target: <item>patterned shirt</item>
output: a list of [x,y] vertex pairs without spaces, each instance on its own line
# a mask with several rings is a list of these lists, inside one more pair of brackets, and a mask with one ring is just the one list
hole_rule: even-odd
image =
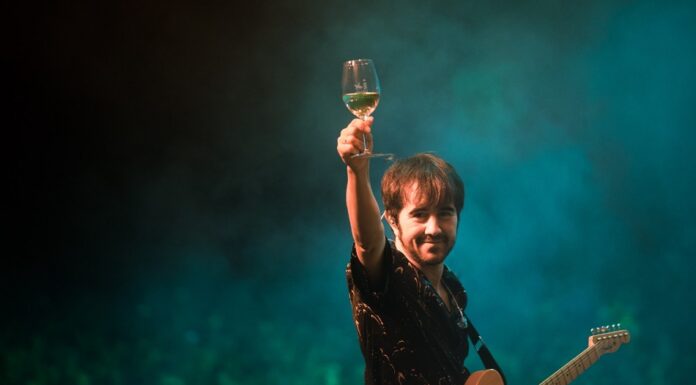
[[366,365],[364,382],[368,385],[406,384],[453,385],[463,385],[469,374],[463,364],[468,352],[467,333],[467,323],[461,314],[467,303],[466,292],[454,274],[445,266],[442,279],[450,294],[451,312],[446,306],[430,282],[422,272],[410,263],[406,257],[396,249],[393,242],[387,241],[383,256],[385,276],[383,287],[371,288],[365,268],[359,261],[354,246],[346,272],[353,317]]

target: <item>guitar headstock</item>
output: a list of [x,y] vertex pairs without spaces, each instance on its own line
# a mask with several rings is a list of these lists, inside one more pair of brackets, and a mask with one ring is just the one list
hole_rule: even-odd
[[615,352],[623,344],[630,342],[630,333],[626,330],[621,328],[621,324],[613,324],[590,329],[592,334],[589,338],[589,347],[596,346],[600,354]]

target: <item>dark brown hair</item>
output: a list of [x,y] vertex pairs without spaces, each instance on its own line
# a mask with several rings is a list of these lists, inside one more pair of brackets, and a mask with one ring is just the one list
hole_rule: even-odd
[[464,203],[464,186],[462,180],[451,165],[439,157],[429,153],[421,153],[405,159],[396,161],[386,171],[382,179],[381,185],[382,197],[387,217],[397,219],[407,197],[408,188],[416,183],[418,196],[434,204],[451,203],[455,206],[458,217]]

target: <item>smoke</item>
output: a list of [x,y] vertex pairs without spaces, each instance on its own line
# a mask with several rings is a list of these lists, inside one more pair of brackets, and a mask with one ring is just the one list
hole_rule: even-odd
[[[335,151],[335,139],[352,118],[340,99],[341,61],[364,56],[374,59],[383,87],[374,122],[375,149],[402,157],[433,150],[454,165],[465,182],[467,195],[455,248],[447,262],[469,291],[469,312],[513,383],[542,378],[583,348],[587,328],[622,321],[635,339],[614,363],[587,373],[590,383],[641,382],[667,377],[685,380],[690,357],[683,342],[696,341],[690,324],[693,257],[696,253],[694,131],[694,6],[685,1],[664,3],[599,1],[571,4],[546,1],[532,3],[306,2],[255,4],[243,13],[236,5],[141,4],[63,9],[49,23],[40,72],[24,74],[34,82],[21,95],[37,92],[46,117],[31,119],[48,126],[49,138],[35,149],[40,155],[39,189],[24,199],[36,209],[25,222],[37,225],[25,239],[46,238],[46,243],[28,242],[23,255],[47,261],[38,277],[52,277],[72,305],[50,314],[68,325],[83,314],[85,302],[106,311],[100,326],[84,331],[108,346],[111,327],[126,335],[149,366],[139,367],[149,382],[177,383],[205,372],[210,383],[274,383],[283,378],[302,383],[353,383],[360,380],[362,365],[349,312],[344,272],[352,243],[344,204],[345,170]],[[111,360],[127,367],[129,345],[112,352]],[[376,161],[371,165],[374,190],[388,163]],[[91,295],[84,288],[95,282],[107,287]],[[176,340],[171,356],[157,347]],[[28,102],[19,112],[28,116],[34,113]],[[39,339],[51,333],[28,328]],[[33,201],[49,189],[52,199]],[[658,339],[658,355],[648,354]],[[184,369],[176,362],[194,362]]]

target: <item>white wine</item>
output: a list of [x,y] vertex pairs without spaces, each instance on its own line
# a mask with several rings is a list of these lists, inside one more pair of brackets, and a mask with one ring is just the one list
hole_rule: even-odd
[[363,119],[367,118],[375,109],[377,107],[379,100],[379,93],[375,92],[357,92],[355,93],[350,93],[343,95],[343,100],[348,109],[357,117]]

